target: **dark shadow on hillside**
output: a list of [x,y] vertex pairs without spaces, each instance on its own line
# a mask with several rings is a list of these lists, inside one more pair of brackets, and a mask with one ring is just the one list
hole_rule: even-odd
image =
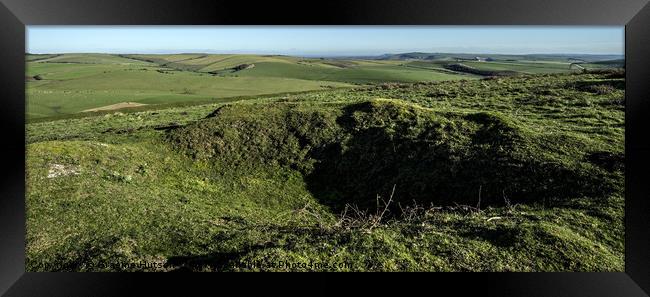
[[[201,255],[179,256],[170,257],[164,265],[173,272],[209,271],[258,270],[274,270],[277,263],[273,258],[267,258],[263,256],[258,260],[252,261],[245,257],[258,252],[264,254],[265,250],[277,248],[285,251],[289,251],[299,248],[298,243],[312,245],[324,242],[336,242],[340,244],[346,244],[350,242],[350,232],[338,232],[315,227],[275,226],[260,226],[249,224],[244,224],[238,228],[227,230],[217,234],[212,240],[218,243],[226,244],[230,242],[235,243],[245,240],[246,244],[230,251],[220,251]],[[258,242],[249,233],[256,230],[271,235],[271,241],[266,241],[260,238]]]
[[524,228],[514,227],[509,227],[498,225],[494,228],[488,228],[484,226],[473,226],[472,229],[458,234],[466,239],[485,241],[490,243],[498,247],[504,248],[516,246],[518,244],[526,237],[533,237],[528,233],[531,231]]
[[[501,205],[507,201],[515,203],[540,202],[552,198],[577,197],[583,195],[601,195],[610,191],[610,184],[603,182],[602,176],[595,175],[585,169],[570,169],[535,156],[517,155],[518,145],[525,140],[516,130],[495,116],[482,113],[464,116],[461,120],[477,125],[478,129],[472,131],[433,121],[428,122],[403,116],[403,109],[389,105],[380,111],[369,102],[348,106],[337,122],[353,136],[343,143],[333,143],[312,156],[318,160],[313,171],[306,175],[308,188],[320,202],[340,213],[347,203],[375,211],[378,198],[389,201],[394,185],[393,206],[417,203],[421,205],[446,205],[463,204],[475,206]],[[378,116],[385,125],[370,125],[362,128],[359,119],[365,115],[370,117]],[[416,134],[412,129],[420,129]]]
[[547,143],[561,141],[561,138],[540,139],[540,135],[523,129],[509,117],[493,113],[464,114],[436,112],[411,105],[388,100],[374,100],[328,109],[296,108],[292,105],[272,104],[225,106],[218,109],[201,122],[171,131],[168,139],[177,147],[198,158],[211,158],[229,167],[286,166],[302,173],[308,189],[320,202],[339,213],[349,204],[375,212],[378,205],[392,198],[391,206],[426,205],[450,206],[458,204],[483,207],[511,203],[544,203],[570,198],[588,197],[593,198],[605,196],[622,187],[615,173],[605,169],[618,167],[616,159],[606,155],[598,155],[589,160],[562,152],[561,148],[572,143]]
[[183,125],[178,123],[170,123],[166,125],[161,125],[153,127],[154,130],[163,131],[169,131],[177,129],[183,127]]
[[569,86],[581,91],[592,93],[601,95],[610,93],[616,90],[625,90],[625,80],[604,80],[602,81],[578,81],[570,84]]
[[601,152],[595,152],[587,155],[587,160],[592,163],[606,170],[611,172],[615,171],[619,171],[623,172],[625,167],[625,156],[621,153],[615,153],[603,151]]
[[216,272],[223,271],[228,271],[241,264],[239,260],[240,258],[250,252],[257,250],[262,250],[271,246],[259,245],[251,246],[242,251],[232,252],[219,252],[202,255],[188,256],[180,256],[170,257],[164,266],[173,268],[172,272],[185,272],[202,271],[206,270]]
[[[184,256],[175,256],[168,258],[164,267],[171,268],[173,272],[181,272],[202,271],[206,269],[210,271],[225,271],[230,270],[239,263],[239,259],[247,253],[272,247],[268,242],[261,244],[250,244],[235,251],[221,251],[207,254]],[[213,242],[221,243],[236,240],[241,236],[246,229],[245,228],[240,230],[238,229],[221,232],[216,234],[212,239]]]

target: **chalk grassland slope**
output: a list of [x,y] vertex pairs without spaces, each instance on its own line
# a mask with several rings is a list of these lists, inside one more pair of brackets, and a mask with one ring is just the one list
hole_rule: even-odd
[[27,62],[34,61],[43,60],[58,56],[60,54],[27,54],[26,56],[26,60]]
[[[571,67],[575,63],[579,64],[582,68],[592,69],[609,68],[620,68],[624,67],[624,58],[620,55],[582,55],[578,54],[574,55],[563,54],[553,55],[538,54],[522,55],[478,54],[423,53],[416,53],[391,54],[377,58],[383,61],[405,61],[409,64],[415,63],[429,65],[424,67],[430,68],[433,65],[450,65],[462,63],[464,65],[477,69],[486,73],[493,72],[491,75],[499,75],[499,71],[506,73],[511,72],[525,74],[550,73],[568,73],[576,71],[576,67]],[[477,62],[477,58],[483,60]]]
[[569,67],[571,63],[559,62],[554,63],[547,61],[543,62],[529,61],[501,62],[463,62],[463,64],[483,70],[498,71],[512,71],[529,74],[546,73],[567,73],[575,71]]
[[[369,88],[344,89],[281,96],[227,104],[211,104],[27,124],[27,271],[178,271],[322,270],[342,271],[624,271],[623,225],[624,83],[621,73],[546,75],[452,82],[388,83]],[[141,261],[156,263],[144,268],[128,265]],[[280,261],[297,266],[272,266]]]
[[[93,54],[67,54],[46,56],[29,55],[27,59],[38,59],[34,62],[29,62],[26,76],[39,78],[27,80],[27,109],[29,118],[38,118],[70,114],[123,102],[135,102],[147,104],[190,102],[222,101],[227,98],[277,93],[298,92],[343,87],[349,87],[351,83],[428,80],[452,78],[456,75],[442,75],[397,68],[375,68],[363,70],[357,69],[343,73],[341,68],[316,61],[309,62],[307,66],[301,59],[288,57],[236,55],[203,55],[195,54],[173,55],[119,55]],[[255,68],[234,73],[228,70],[244,63],[258,63]],[[218,76],[207,72],[227,70],[224,76]]]
[[[38,80],[27,80],[27,118],[35,118],[71,114],[94,108],[125,102],[134,102],[146,104],[157,104],[166,103],[218,101],[233,97],[292,92],[297,92],[349,86],[345,83],[308,80],[282,77],[242,78],[228,77],[217,77],[210,74],[187,71],[177,71],[144,61],[136,60],[113,56],[99,58],[83,54],[80,61],[77,56],[69,57],[65,55],[28,64],[27,76],[31,77],[38,76]],[[46,62],[55,58],[59,62]],[[65,63],[59,60],[66,59]]]
[[[53,55],[27,55],[27,115],[29,119],[66,116],[87,110],[125,102],[134,102],[146,104],[171,104],[223,102],[239,97],[310,91],[391,82],[407,82],[476,79],[484,76],[522,74],[575,72],[580,69],[570,69],[571,63],[565,61],[535,60],[478,62],[474,61],[464,61],[463,67],[447,67],[455,61],[445,56],[437,60],[345,59],[306,58],[274,55],[208,54],[139,55],[123,54],[57,54]],[[590,68],[620,67],[619,64],[603,61],[580,65]]]
[[133,65],[153,65],[150,63],[108,54],[90,54],[84,53],[76,54],[72,53],[70,54],[42,55],[28,55],[28,62],[30,56],[39,57],[48,57],[43,59],[32,59],[32,61],[37,61],[40,63],[58,63],[81,64],[110,64]]
[[[205,159],[229,166],[253,166],[257,164],[279,165],[295,169],[305,175],[316,196],[322,196],[323,203],[338,211],[337,207],[352,204],[366,209],[376,204],[375,197],[395,195],[397,203],[417,202],[426,204],[449,205],[453,203],[472,204],[480,191],[482,204],[491,205],[503,203],[504,196],[512,197],[512,202],[540,202],[550,197],[560,200],[571,197],[609,195],[620,190],[622,185],[616,182],[617,174],[611,175],[588,161],[591,155],[607,153],[599,150],[592,151],[588,144],[564,134],[567,143],[575,142],[576,150],[566,151],[549,149],[547,144],[551,139],[520,127],[505,117],[495,114],[480,112],[460,115],[439,113],[391,100],[374,100],[340,107],[317,106],[307,107],[291,104],[237,105],[220,108],[208,119],[187,127],[176,129],[170,133],[170,141],[196,159]],[[396,192],[391,185],[402,185]]]
[[460,53],[437,53],[409,52],[411,53],[389,54],[376,57],[367,57],[372,59],[389,60],[446,60],[450,61],[469,60],[475,60],[477,57],[485,59],[490,59],[494,61],[528,61],[543,62],[547,61],[554,62],[566,62],[575,61],[590,62],[610,60],[621,59],[623,55],[611,54],[522,54],[518,55],[514,54],[482,54]]
[[[124,55],[131,58],[155,62],[167,67],[171,67],[180,70],[187,70],[212,73],[222,75],[258,77],[287,77],[299,79],[331,81],[348,82],[360,84],[382,82],[409,82],[469,78],[473,76],[463,76],[463,73],[432,73],[426,69],[409,69],[396,66],[402,66],[400,61],[379,60],[337,59],[304,58],[287,56],[271,55],[196,55],[187,54],[183,60],[176,55],[169,56],[164,55]],[[232,71],[237,65],[250,64],[256,66],[242,71]]]

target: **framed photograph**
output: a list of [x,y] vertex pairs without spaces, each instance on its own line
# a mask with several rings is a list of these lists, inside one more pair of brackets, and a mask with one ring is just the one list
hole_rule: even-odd
[[327,277],[330,283],[358,282],[344,272],[371,278],[370,289],[414,295],[424,289],[487,296],[647,296],[650,291],[650,204],[647,184],[649,107],[650,9],[646,0],[616,1],[331,1],[320,3],[241,3],[218,1],[2,1],[0,8],[0,40],[5,157],[0,212],[0,293],[4,296],[125,296],[144,289],[150,296],[171,292],[191,296],[235,286],[235,279],[252,283],[245,290],[310,292]]

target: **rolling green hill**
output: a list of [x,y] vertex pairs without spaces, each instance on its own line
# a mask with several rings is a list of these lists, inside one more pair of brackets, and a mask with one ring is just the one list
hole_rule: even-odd
[[[447,81],[391,82],[281,95],[231,102],[175,107],[151,105],[151,109],[27,123],[26,226],[26,271],[619,271],[624,271],[624,177],[625,81],[621,70],[598,73],[560,73]],[[294,87],[298,82],[279,87],[280,81],[297,79],[252,75],[255,69],[273,72],[260,61],[258,67],[243,70],[237,78],[151,66],[93,64],[87,67],[106,67],[76,75],[49,70],[46,79],[29,83],[53,85],[33,90],[59,92],[65,99],[70,89],[107,91],[103,104],[117,97],[143,93],[141,101],[155,103],[170,89],[186,87],[198,94],[223,91],[216,82],[248,89],[268,80],[266,89]],[[372,67],[401,67],[414,72],[409,66],[382,65]],[[299,82],[323,83],[310,77]],[[280,262],[296,264],[291,266],[267,265]],[[143,268],[129,263],[152,263]]]
[[[499,75],[576,72],[583,68],[598,68],[621,67],[620,60],[597,60],[598,57],[580,57],[589,61],[581,64],[582,68],[571,68],[566,56],[533,56],[493,55],[494,61],[472,61],[476,55],[466,54],[439,54],[413,53],[363,58],[308,58],[277,55],[210,54],[195,53],[158,55],[150,54],[78,54],[27,55],[27,118],[34,119],[67,116],[107,106],[129,106],[119,103],[132,102],[143,104],[182,104],[231,101],[237,98],[321,90],[333,88],[347,88],[361,85],[366,86],[390,82],[450,81],[454,80],[477,79],[487,76]],[[448,67],[455,63],[462,63],[463,67]]]
[[518,55],[514,54],[493,54],[453,53],[434,53],[412,52],[410,53],[389,54],[373,57],[365,57],[368,59],[391,60],[460,60],[474,60],[476,57],[487,58],[497,61],[529,61],[568,62],[571,60],[581,60],[584,62],[593,62],[620,59],[624,58],[620,55],[596,54],[522,54]]
[[296,75],[290,76],[279,75],[258,77],[221,77],[206,73],[189,70],[179,70],[167,65],[167,59],[178,62],[183,60],[176,55],[158,59],[166,61],[134,59],[111,55],[79,54],[66,54],[28,63],[26,76],[40,78],[27,80],[27,115],[30,119],[74,114],[86,110],[123,102],[135,102],[149,104],[188,102],[220,102],[235,97],[308,91],[352,86],[341,81],[332,81],[304,79]]

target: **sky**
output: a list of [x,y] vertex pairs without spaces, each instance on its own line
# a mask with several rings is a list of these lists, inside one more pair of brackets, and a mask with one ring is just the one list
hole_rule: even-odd
[[389,53],[420,52],[516,54],[624,54],[624,27],[579,26],[27,26],[26,47],[28,53],[227,53],[278,54],[312,56],[376,55]]

